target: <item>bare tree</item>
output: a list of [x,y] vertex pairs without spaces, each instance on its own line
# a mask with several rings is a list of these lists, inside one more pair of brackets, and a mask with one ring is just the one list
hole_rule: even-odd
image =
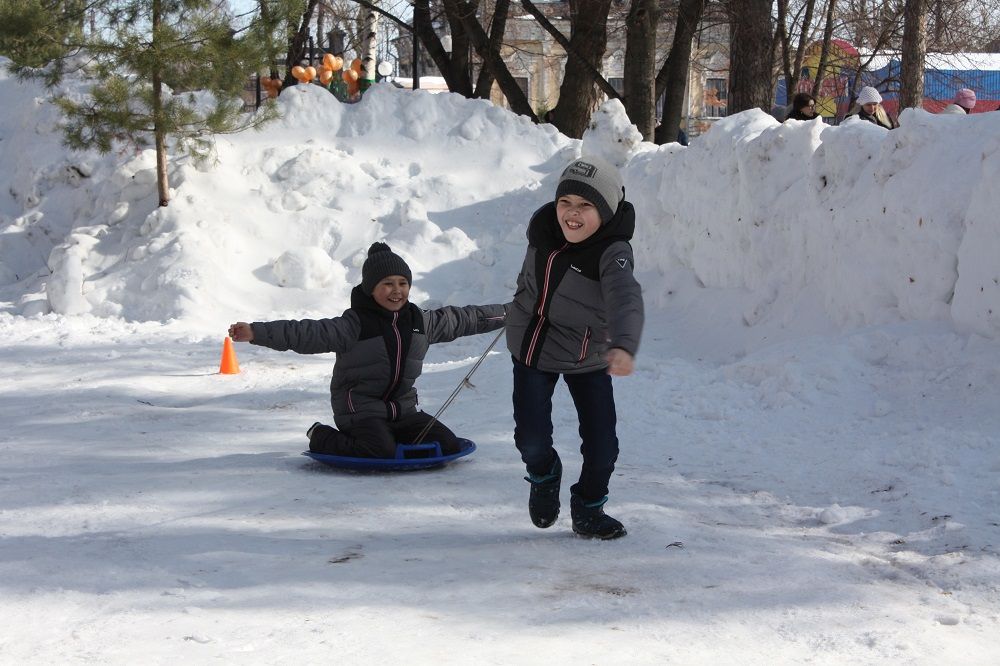
[[537,122],[537,118],[529,103],[526,95],[520,87],[502,59],[498,45],[500,40],[491,40],[478,20],[475,10],[467,0],[445,0],[454,4],[462,26],[469,37],[473,48],[505,96],[512,111],[518,114],[527,116]]
[[[506,23],[510,7],[510,0],[496,0],[490,32],[490,49],[499,52],[501,48],[506,27]],[[485,99],[489,98],[491,88],[494,82],[495,78],[488,68],[481,68],[474,92],[474,97]]]
[[521,6],[538,21],[539,25],[563,48],[568,59],[577,59],[579,66],[589,72],[598,88],[610,99],[616,99],[620,97],[617,92],[605,78],[601,72],[599,62],[595,65],[593,59],[579,53],[569,39],[559,31],[537,7],[531,0],[521,0]]
[[903,0],[845,0],[838,17],[843,31],[851,36],[851,41],[857,48],[871,51],[884,50],[900,43],[902,32],[902,22]]
[[[285,61],[286,70],[283,82],[284,87],[295,85],[296,80],[291,73],[292,68],[306,58],[308,41],[312,17],[319,0],[307,0],[304,6],[298,28],[292,35],[289,42],[289,46]],[[261,6],[267,4],[262,0]]]
[[592,72],[600,69],[607,46],[607,19],[612,0],[569,0],[571,16],[571,36],[569,40],[570,48],[578,55],[567,59],[558,102],[553,110],[553,123],[564,133],[572,137],[581,137],[588,125],[592,111],[598,100],[598,92]]
[[689,73],[693,39],[705,7],[705,0],[681,0],[678,10],[676,25],[670,51],[655,79],[655,89],[657,97],[663,95],[664,101],[661,122],[655,133],[655,141],[661,144],[675,141],[679,134],[681,116]]
[[836,8],[836,0],[828,0],[827,13],[819,60],[815,77],[811,93],[814,97],[818,97],[824,78],[825,78],[834,26],[834,19]]
[[[804,4],[799,5],[794,15],[788,16],[789,0],[777,0],[778,19],[777,32],[778,39],[781,50],[781,62],[786,84],[785,88],[786,96],[785,103],[790,104],[794,95],[798,89],[806,47],[811,40],[813,27],[812,23],[816,0],[806,0]],[[794,36],[798,38],[793,55],[791,41]]]
[[660,0],[632,0],[626,22],[626,54],[623,73],[624,85],[624,106],[629,117],[647,141],[653,141],[656,123],[655,110],[656,32],[661,12],[660,7]]
[[[441,48],[435,56],[427,42],[429,40],[433,41],[426,29],[421,31],[421,40],[434,60],[449,86],[449,90],[471,98],[475,96],[473,81],[471,52],[473,52],[471,37],[463,25],[459,9],[454,2],[444,1],[443,12],[448,25],[452,42],[450,54]],[[428,11],[425,28],[433,23],[432,15]],[[428,0],[421,0],[422,4],[426,5]],[[477,1],[469,6],[479,6]],[[489,98],[489,88],[485,97]],[[481,69],[488,72],[486,68]]]
[[906,0],[904,12],[904,27],[901,58],[899,109],[921,107],[923,97],[924,77],[924,66],[927,47],[927,0]]
[[[373,7],[365,13],[362,31],[362,90],[374,82],[376,73],[377,31],[379,14]],[[373,4],[377,6],[378,0],[373,0]]]
[[753,108],[769,109],[771,105],[772,79],[773,75],[772,58],[773,31],[771,21],[773,0],[729,0],[726,7],[730,22],[729,114]]

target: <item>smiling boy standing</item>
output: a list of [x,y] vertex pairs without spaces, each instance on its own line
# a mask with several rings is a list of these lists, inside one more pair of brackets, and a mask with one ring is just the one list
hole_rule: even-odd
[[581,157],[567,166],[560,176],[554,199],[534,212],[528,227],[528,248],[517,282],[517,290],[507,319],[506,338],[513,361],[514,440],[527,470],[530,488],[529,511],[532,522],[542,529],[550,526],[558,519],[562,463],[553,445],[552,396],[560,375],[566,382],[578,414],[583,464],[578,482],[571,487],[572,529],[578,536],[612,540],[626,535],[623,524],[603,512],[610,478],[619,452],[611,375],[624,376],[631,374],[644,320],[641,288],[633,276],[633,253],[629,243],[635,228],[634,206],[625,200],[622,178],[614,166],[597,157]]

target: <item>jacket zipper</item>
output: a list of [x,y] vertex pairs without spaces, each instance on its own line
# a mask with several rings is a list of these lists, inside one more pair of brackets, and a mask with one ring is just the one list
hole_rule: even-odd
[[537,310],[539,319],[532,336],[531,342],[527,353],[527,357],[524,361],[527,366],[532,364],[537,342],[546,319],[543,313],[548,293],[553,263],[556,256],[565,249],[568,243],[559,249],[552,252],[548,258],[542,287],[542,291]]
[[401,371],[401,337],[397,325],[399,313],[393,312],[392,328],[396,341],[395,355],[396,354],[394,375],[382,400],[387,403],[392,411],[392,417],[395,418],[396,414],[396,407],[389,398],[398,383]]
[[589,341],[591,337],[592,332],[590,328],[591,327],[587,327],[584,336],[580,355],[577,362],[583,362],[587,355],[589,345]]

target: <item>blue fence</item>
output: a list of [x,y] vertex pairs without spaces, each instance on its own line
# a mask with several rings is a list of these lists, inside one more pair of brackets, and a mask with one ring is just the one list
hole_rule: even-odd
[[[993,110],[999,106],[996,102],[1000,100],[1000,70],[979,70],[935,69],[924,72],[924,108],[935,113],[951,101],[960,88],[969,88],[975,91],[977,96],[976,111]],[[867,85],[877,88],[883,97],[885,107],[894,113],[898,104],[898,91],[900,75],[900,64],[898,60],[890,60],[887,65],[879,69],[861,72],[861,83],[855,88],[856,72],[846,71],[834,78],[833,85],[824,85],[825,90],[835,90],[844,94],[830,95],[836,100],[837,116],[828,120],[836,123],[847,114],[851,91]],[[785,78],[778,80],[775,103],[782,106],[785,102]],[[801,81],[799,90],[812,88],[812,80]]]

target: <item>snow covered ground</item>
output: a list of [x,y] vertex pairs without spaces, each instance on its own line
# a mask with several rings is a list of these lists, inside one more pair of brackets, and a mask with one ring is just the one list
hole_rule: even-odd
[[[279,100],[285,117],[263,131],[219,139],[217,160],[205,167],[174,161],[172,205],[157,211],[150,153],[70,154],[58,144],[57,117],[41,89],[0,76],[0,409],[0,663],[580,663],[609,664],[1000,663],[1000,319],[1000,113],[958,118],[906,112],[901,130],[776,121],[753,111],[723,121],[689,148],[642,144],[616,104],[605,105],[581,143],[486,103],[377,86],[358,105],[344,106],[315,86],[287,90]],[[526,217],[551,195],[559,168],[583,149],[619,162],[639,218],[634,244],[649,315],[635,376],[615,380],[622,450],[607,509],[630,529],[626,539],[601,544],[573,538],[566,515],[550,530],[534,529],[526,516],[527,483],[511,440],[510,359],[493,352],[443,419],[479,446],[475,454],[441,470],[400,474],[340,473],[301,456],[309,423],[329,419],[328,380],[332,360],[238,345],[240,375],[217,375],[222,339],[231,321],[333,315],[345,308],[369,242],[384,239],[412,264],[418,304],[508,301],[523,252]],[[493,337],[485,335],[433,347],[419,385],[423,408],[435,412]],[[556,399],[557,440],[571,479],[579,469],[574,411],[564,390]]]

